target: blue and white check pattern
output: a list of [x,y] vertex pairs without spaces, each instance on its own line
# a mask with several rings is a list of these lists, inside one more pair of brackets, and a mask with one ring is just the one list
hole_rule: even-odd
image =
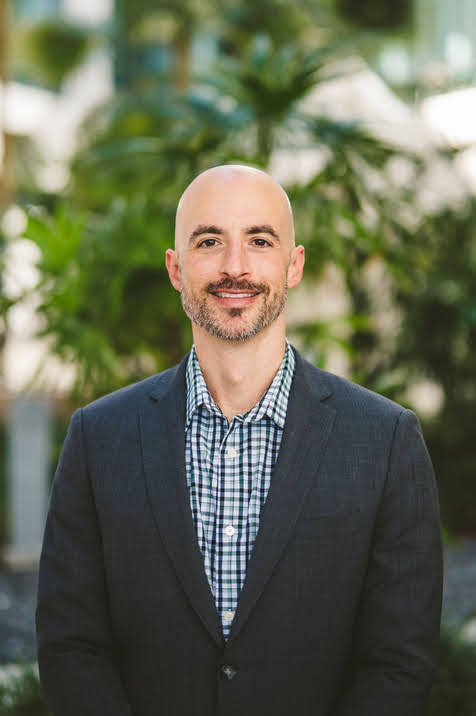
[[225,639],[229,633],[258,530],[261,510],[267,497],[273,470],[278,456],[286,415],[289,395],[295,367],[295,356],[288,342],[280,369],[262,399],[248,413],[235,416],[230,424],[212,398],[207,388],[193,346],[188,361],[186,373],[186,470],[193,518],[206,572],[221,620]]

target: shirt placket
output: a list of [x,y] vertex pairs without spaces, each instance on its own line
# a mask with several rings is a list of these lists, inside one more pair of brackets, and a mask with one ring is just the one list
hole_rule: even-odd
[[219,552],[219,547],[216,540],[216,526],[219,512],[220,494],[220,453],[219,446],[223,438],[224,431],[223,418],[218,415],[214,409],[209,409],[209,427],[210,433],[209,437],[210,445],[209,470],[206,482],[208,492],[209,504],[209,518],[204,526],[205,535],[207,547],[205,561],[206,572],[209,580],[211,589],[216,600],[217,593],[217,552]]
[[[206,449],[191,459],[197,463],[188,467],[196,495],[192,489],[191,500],[197,507],[194,514],[206,571],[221,619],[224,635],[228,636],[258,529],[261,509],[266,497],[283,427],[271,424],[278,409],[285,414],[289,384],[286,389],[286,399],[279,407],[283,378],[278,375],[263,401],[244,416],[236,416],[230,425],[202,385],[203,380],[197,363],[195,375],[188,381],[193,385],[194,379],[203,389],[195,401],[205,407],[208,417],[194,426],[200,443],[206,433]],[[287,346],[287,364],[291,377],[294,366],[293,355]]]
[[220,445],[220,466],[222,498],[219,503],[220,511],[217,517],[217,538],[221,545],[220,556],[220,562],[217,578],[220,574],[220,598],[219,603],[224,634],[228,635],[234,616],[239,590],[241,586],[241,576],[238,550],[238,545],[244,526],[243,521],[238,519],[236,513],[237,505],[242,502],[240,475],[240,454],[241,450],[240,439],[242,420],[236,415],[228,426]]

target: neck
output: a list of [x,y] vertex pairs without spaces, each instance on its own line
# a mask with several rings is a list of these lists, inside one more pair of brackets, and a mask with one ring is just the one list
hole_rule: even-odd
[[285,351],[285,329],[283,320],[281,330],[276,330],[278,326],[269,326],[275,330],[262,332],[253,338],[246,341],[229,341],[216,338],[193,325],[194,342],[197,358],[208,389],[213,399],[230,422],[235,415],[247,412],[259,401],[269,387],[281,364]]

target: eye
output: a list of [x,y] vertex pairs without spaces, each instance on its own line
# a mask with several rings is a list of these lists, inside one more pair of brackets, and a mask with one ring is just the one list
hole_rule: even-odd
[[217,240],[212,238],[209,238],[202,241],[198,244],[198,247],[212,247],[217,244]]
[[263,238],[257,237],[258,238],[254,238],[252,241],[256,246],[261,247],[271,246],[271,243]]

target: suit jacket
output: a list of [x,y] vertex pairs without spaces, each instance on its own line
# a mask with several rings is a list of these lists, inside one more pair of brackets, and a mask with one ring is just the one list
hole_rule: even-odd
[[415,414],[372,392],[310,365],[298,355],[280,451],[229,639],[225,643],[197,540],[187,490],[184,459],[185,379],[186,357],[179,366],[96,401],[73,415],[54,481],[41,559],[37,616],[40,677],[55,716],[379,716],[416,716],[422,713],[435,665],[441,605],[441,545],[437,496],[432,468]]

